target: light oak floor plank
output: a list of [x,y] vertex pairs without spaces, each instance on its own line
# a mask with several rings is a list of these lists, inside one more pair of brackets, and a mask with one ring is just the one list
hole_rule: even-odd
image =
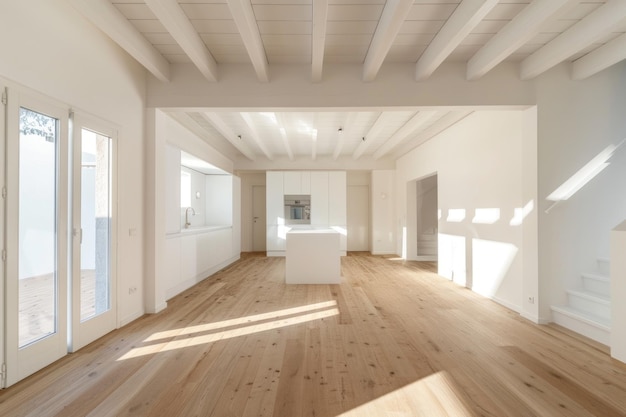
[[169,301],[166,311],[146,316],[55,363],[10,388],[0,391],[0,416],[214,416],[219,417],[264,416],[287,417],[408,416],[626,416],[626,365],[611,359],[606,347],[554,325],[541,326],[528,322],[514,312],[438,276],[435,263],[408,262],[362,253],[351,253],[342,260],[342,283],[338,285],[284,285],[284,259],[245,253],[242,259]]

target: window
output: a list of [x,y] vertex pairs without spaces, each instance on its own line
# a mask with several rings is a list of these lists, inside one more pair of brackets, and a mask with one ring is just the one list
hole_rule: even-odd
[[180,201],[181,207],[191,207],[191,174],[185,171],[181,171],[181,196]]

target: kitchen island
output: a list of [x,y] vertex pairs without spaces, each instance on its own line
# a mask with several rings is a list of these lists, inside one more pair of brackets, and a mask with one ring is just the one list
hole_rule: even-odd
[[285,279],[287,284],[340,284],[341,270],[340,234],[332,229],[299,229],[293,228],[286,233],[286,275]]

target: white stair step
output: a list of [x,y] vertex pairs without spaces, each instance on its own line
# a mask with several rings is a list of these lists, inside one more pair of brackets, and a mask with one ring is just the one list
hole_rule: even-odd
[[436,241],[424,241],[420,240],[419,242],[418,240],[418,247],[438,247],[438,242]]
[[610,259],[601,257],[597,259],[598,270],[602,275],[609,276],[610,276]]
[[568,305],[573,308],[587,313],[592,316],[602,317],[610,320],[611,314],[610,299],[601,295],[587,291],[581,290],[567,290],[568,300]]
[[602,317],[595,316],[570,306],[551,306],[553,322],[562,326],[606,345],[610,345],[610,331],[611,325],[610,320]]
[[438,234],[422,234],[418,237],[418,241],[437,241],[438,237]]
[[598,294],[602,295],[607,298],[610,298],[610,277],[600,274],[586,273],[581,274],[583,282],[583,288],[587,291]]
[[438,255],[438,252],[436,248],[418,248],[418,252],[417,250],[418,255],[423,256],[434,256]]

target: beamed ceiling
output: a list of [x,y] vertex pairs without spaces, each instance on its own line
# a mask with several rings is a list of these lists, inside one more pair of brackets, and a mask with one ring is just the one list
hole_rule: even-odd
[[[572,79],[584,79],[626,58],[626,0],[590,1],[556,0],[177,0],[69,0],[81,13],[130,54],[161,82],[169,83],[171,66],[193,64],[209,83],[220,83],[220,66],[235,64],[252,66],[260,84],[272,81],[272,65],[293,65],[294,71],[308,71],[312,83],[323,82],[325,66],[336,64],[361,64],[363,82],[374,82],[384,63],[414,64],[415,82],[427,80],[445,62],[465,63],[467,80],[478,80],[505,60],[519,66],[520,80],[529,80],[563,62],[571,64]],[[250,160],[284,158],[352,157],[356,160],[363,157],[376,159],[398,155],[416,146],[465,117],[470,112],[459,110],[415,110],[388,111],[226,112],[208,109],[173,113],[175,118],[228,156],[241,156]]]

